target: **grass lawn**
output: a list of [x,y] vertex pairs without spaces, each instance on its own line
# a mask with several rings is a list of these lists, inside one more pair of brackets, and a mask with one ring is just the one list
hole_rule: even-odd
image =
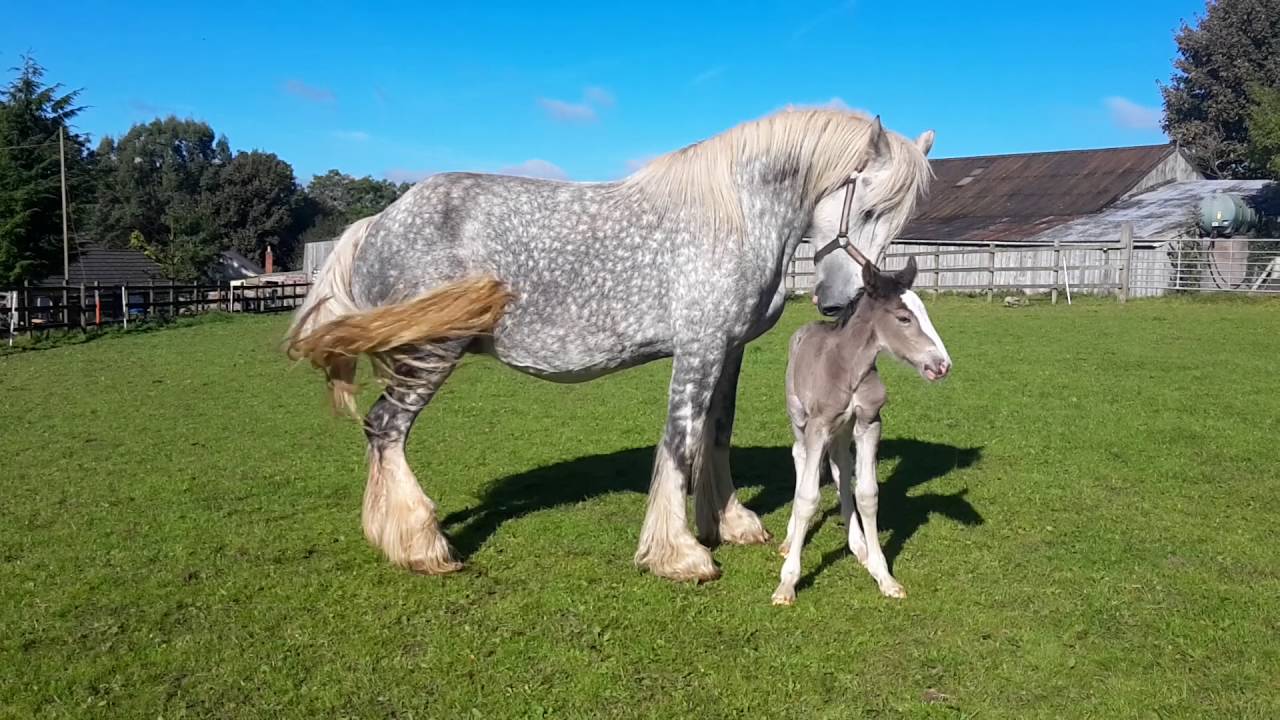
[[[328,414],[317,374],[289,366],[277,349],[285,317],[238,318],[0,357],[0,717],[427,717],[796,718],[915,717],[1280,718],[1280,302],[1170,300],[1008,308],[955,297],[926,301],[956,363],[952,379],[931,387],[891,361],[882,362],[889,390],[880,467],[882,543],[908,599],[887,600],[845,548],[831,485],[824,486],[824,519],[808,543],[797,606],[770,606],[781,562],[771,547],[720,547],[723,579],[703,586],[672,584],[631,567],[653,452],[665,416],[668,361],[574,387],[543,383],[479,358],[468,360],[420,420],[408,453],[469,567],[448,578],[420,577],[389,567],[361,536],[359,516],[365,469],[360,428]],[[785,529],[793,482],[782,387],[787,336],[816,313],[796,303],[774,331],[749,347],[741,386],[733,463],[742,496],[776,536]]]

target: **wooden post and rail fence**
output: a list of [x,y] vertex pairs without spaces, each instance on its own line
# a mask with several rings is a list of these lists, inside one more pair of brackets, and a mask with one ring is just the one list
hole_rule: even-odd
[[289,311],[300,305],[310,287],[309,283],[249,284],[185,284],[152,282],[147,284],[103,285],[98,283],[61,286],[35,286],[27,284],[21,287],[0,289],[0,317],[6,318],[3,330],[11,344],[15,336],[56,330],[85,331],[118,325],[126,328],[140,321],[172,318],[209,312],[262,313]]
[[[1150,296],[1162,293],[1167,283],[1164,278],[1153,277],[1161,264],[1173,268],[1161,247],[1148,243],[1140,250],[1136,249],[1132,225],[1123,223],[1115,241],[1091,243],[962,242],[928,243],[906,241],[894,242],[881,259],[882,268],[888,272],[903,267],[910,256],[916,259],[918,271],[916,285],[917,291],[952,292],[982,295],[990,302],[1000,292],[1047,293],[1052,303],[1057,304],[1061,291],[1070,299],[1072,293],[1112,295],[1121,303],[1136,295]],[[813,245],[807,243],[798,251],[786,279],[788,291],[799,294],[811,290],[814,282]],[[1147,281],[1141,288],[1133,284],[1135,279]]]

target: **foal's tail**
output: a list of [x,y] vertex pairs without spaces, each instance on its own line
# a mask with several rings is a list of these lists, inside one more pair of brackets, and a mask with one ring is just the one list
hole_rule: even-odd
[[448,283],[409,300],[363,310],[357,306],[351,291],[351,278],[355,255],[376,215],[352,222],[337,241],[291,325],[286,338],[286,351],[293,360],[306,359],[325,373],[334,409],[352,416],[357,416],[355,375],[358,355],[367,353],[374,361],[375,373],[386,382],[398,379],[395,368],[398,360],[410,361],[410,353],[396,350],[425,343],[457,339],[490,333],[500,319],[512,295],[498,279],[485,276],[468,278]]

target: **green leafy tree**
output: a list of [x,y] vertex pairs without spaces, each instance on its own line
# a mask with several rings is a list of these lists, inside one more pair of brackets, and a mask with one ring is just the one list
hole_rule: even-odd
[[238,153],[220,172],[216,186],[209,197],[209,208],[214,226],[223,232],[223,244],[257,260],[262,259],[269,245],[278,258],[292,257],[303,220],[303,196],[290,165],[273,154],[257,151]]
[[0,283],[9,284],[38,279],[60,271],[63,248],[62,217],[58,138],[60,130],[65,132],[64,146],[73,226],[78,203],[84,200],[92,189],[87,170],[87,139],[70,130],[70,124],[83,108],[75,104],[80,91],[63,92],[61,84],[45,84],[43,67],[30,57],[24,57],[15,78],[0,91]]
[[[104,138],[97,151],[98,179],[98,201],[94,218],[94,231],[101,240],[116,246],[126,245],[136,230],[144,244],[159,250],[173,238],[184,236],[190,228],[190,217],[207,207],[208,195],[216,190],[221,169],[231,162],[232,155],[225,137],[215,137],[213,130],[204,122],[169,117],[134,126],[120,139]],[[216,244],[216,238],[206,228],[199,235]]]
[[309,229],[303,234],[306,242],[328,240],[337,236],[345,226],[354,221],[377,213],[384,209],[411,187],[408,183],[397,184],[387,180],[378,180],[368,176],[356,178],[334,169],[322,175],[315,176],[307,186],[304,213],[308,220]]
[[1249,143],[1249,153],[1252,163],[1267,173],[1271,178],[1280,180],[1280,87],[1255,87],[1251,93],[1253,101],[1249,109],[1247,120]]
[[1175,38],[1178,50],[1174,73],[1168,85],[1161,84],[1165,111],[1164,130],[1187,151],[1206,174],[1217,177],[1247,177],[1261,171],[1250,152],[1248,117],[1251,105],[1250,89],[1254,87],[1280,87],[1280,0],[1209,0],[1205,14],[1195,26],[1184,23]]

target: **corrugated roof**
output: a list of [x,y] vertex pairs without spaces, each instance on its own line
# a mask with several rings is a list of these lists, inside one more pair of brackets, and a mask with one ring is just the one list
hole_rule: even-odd
[[69,268],[70,281],[65,283],[61,273],[47,278],[39,284],[45,286],[92,284],[96,281],[103,285],[113,285],[146,283],[152,280],[161,281],[165,279],[162,267],[139,251],[131,249],[115,249],[87,243],[81,245],[70,259]]
[[1140,242],[1160,242],[1184,236],[1193,226],[1193,222],[1200,201],[1216,192],[1237,193],[1249,202],[1271,183],[1265,180],[1198,180],[1174,183],[1130,197],[1098,213],[1061,225],[1033,238],[1034,242],[1104,242],[1117,240],[1123,222],[1132,223],[1134,240]]
[[940,159],[930,161],[935,177],[928,197],[899,238],[905,240],[961,241],[997,241],[1022,240],[1079,217],[1096,213],[1121,198],[1176,149],[1174,144]]

